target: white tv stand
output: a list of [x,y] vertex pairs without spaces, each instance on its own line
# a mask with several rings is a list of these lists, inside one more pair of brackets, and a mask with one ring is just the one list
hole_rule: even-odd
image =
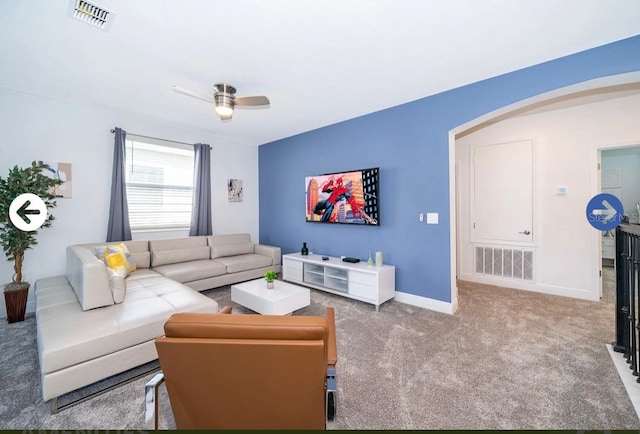
[[339,258],[331,257],[327,260],[322,260],[322,255],[313,254],[305,255],[298,253],[284,254],[282,267],[284,280],[354,299],[373,304],[378,312],[381,304],[395,296],[395,267],[388,265],[381,266],[369,265],[365,262],[353,263],[344,262]]

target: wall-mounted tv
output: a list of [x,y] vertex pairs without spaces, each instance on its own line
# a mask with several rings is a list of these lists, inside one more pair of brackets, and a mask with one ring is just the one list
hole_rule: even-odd
[[305,177],[306,203],[306,222],[316,222],[367,225],[380,226],[379,205],[379,167],[366,169]]

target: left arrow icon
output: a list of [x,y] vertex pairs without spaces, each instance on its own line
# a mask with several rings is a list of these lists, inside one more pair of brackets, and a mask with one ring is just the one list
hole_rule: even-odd
[[30,210],[29,205],[31,205],[31,201],[27,200],[18,210],[17,212],[18,216],[28,224],[30,224],[32,220],[28,217],[29,213],[31,215],[38,215],[42,212],[38,209],[31,209]]
[[34,231],[41,227],[47,217],[47,210],[45,202],[37,195],[30,193],[24,193],[15,198],[12,202],[9,209],[9,216],[12,223],[19,229],[23,231]]

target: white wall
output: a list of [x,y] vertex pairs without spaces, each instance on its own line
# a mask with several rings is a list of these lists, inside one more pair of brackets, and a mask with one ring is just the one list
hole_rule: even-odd
[[[59,199],[52,213],[56,218],[51,228],[40,230],[37,246],[26,252],[23,270],[24,279],[33,284],[39,278],[64,274],[66,246],[77,243],[105,241],[107,229],[113,147],[113,135],[110,130],[117,126],[134,133],[189,143],[207,143],[212,145],[212,199],[213,231],[218,234],[248,232],[254,240],[258,241],[258,157],[257,148],[226,142],[208,133],[160,123],[128,113],[92,106],[76,105],[0,88],[0,125],[2,132],[0,143],[0,176],[6,177],[10,167],[28,165],[34,160],[72,162],[73,198]],[[229,177],[243,179],[244,201],[239,203],[227,203],[226,182]],[[10,282],[14,265],[2,256],[0,260],[0,283]],[[173,233],[147,234],[155,238],[167,238],[187,234]],[[30,289],[28,311],[34,311],[33,294]],[[0,301],[0,316],[5,316],[3,297]],[[212,122],[219,121],[212,115]]]
[[[600,233],[588,224],[585,213],[587,202],[598,192],[597,149],[635,144],[640,144],[640,95],[622,98],[506,120],[489,126],[456,140],[456,159],[458,174],[458,277],[464,280],[594,300],[599,298],[597,250],[600,242]],[[534,214],[535,270],[533,283],[473,274],[473,245],[470,241],[470,158],[472,147],[523,140],[534,139],[534,165],[535,181]],[[569,188],[566,196],[555,195],[555,189],[560,186]]]

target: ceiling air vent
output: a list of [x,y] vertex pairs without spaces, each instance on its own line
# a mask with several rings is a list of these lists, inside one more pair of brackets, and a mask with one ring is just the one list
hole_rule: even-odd
[[70,0],[68,15],[73,18],[91,25],[105,31],[109,29],[114,16],[114,13],[94,3],[83,0]]

